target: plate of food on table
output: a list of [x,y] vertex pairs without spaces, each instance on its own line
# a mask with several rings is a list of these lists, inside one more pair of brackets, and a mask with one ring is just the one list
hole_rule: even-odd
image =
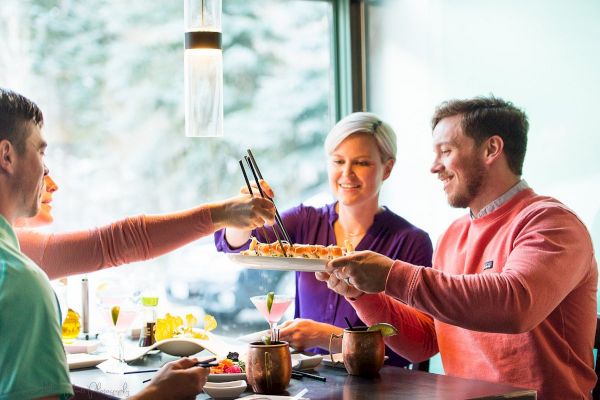
[[208,382],[224,382],[242,380],[246,380],[245,363],[239,358],[239,354],[236,352],[229,352],[226,358],[221,359],[215,362],[219,365],[210,367],[210,373],[208,377]]
[[325,271],[325,266],[329,260],[349,254],[355,250],[352,244],[348,241],[342,246],[332,245],[328,246],[304,244],[290,244],[284,241],[278,241],[271,243],[260,243],[254,236],[251,240],[248,250],[244,250],[237,254],[228,254],[231,260],[248,268],[258,269],[279,270],[288,270],[310,272],[316,272]]

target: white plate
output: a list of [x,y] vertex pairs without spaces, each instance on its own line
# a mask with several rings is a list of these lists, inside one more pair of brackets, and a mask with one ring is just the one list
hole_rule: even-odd
[[70,370],[93,367],[103,362],[109,358],[106,354],[102,355],[94,355],[83,353],[78,353],[76,354],[67,354],[67,362]]
[[291,355],[292,367],[295,370],[313,369],[320,365],[324,356],[318,354],[316,355],[310,356],[298,353],[296,353]]
[[207,334],[209,339],[202,339],[183,337],[165,339],[155,343],[151,346],[132,349],[126,349],[125,354],[125,361],[129,362],[140,358],[152,350],[157,349],[167,354],[175,356],[190,356],[198,353],[205,349],[220,358],[225,358],[231,346],[223,342],[223,340],[209,332]]
[[190,356],[199,353],[205,349],[206,341],[192,338],[187,338],[174,338],[166,339],[156,343],[156,348],[167,354],[175,356],[182,356],[180,357]]
[[325,271],[325,266],[329,260],[321,259],[297,258],[254,256],[248,256],[237,254],[228,254],[229,258],[233,261],[248,268],[257,269],[291,271],[314,272]]
[[222,374],[209,374],[207,378],[208,382],[228,382],[242,380],[246,381],[246,374],[244,373],[224,373]]
[[93,353],[97,351],[100,342],[97,340],[77,340],[70,343],[64,343],[64,347],[67,353],[73,353],[71,354],[80,353]]
[[[129,348],[125,349],[124,360],[126,362],[130,362],[140,358],[147,354],[149,352],[156,349],[162,351],[167,354],[180,357],[189,356],[199,353],[205,349],[215,354],[214,352],[210,350],[206,340],[182,337],[180,338],[170,338],[159,341],[150,346],[135,348]],[[112,356],[116,358],[116,354]]]
[[218,383],[210,382],[206,383],[203,388],[204,392],[210,396],[215,399],[234,399],[246,390],[247,386],[246,381],[242,380],[237,380],[235,381]]

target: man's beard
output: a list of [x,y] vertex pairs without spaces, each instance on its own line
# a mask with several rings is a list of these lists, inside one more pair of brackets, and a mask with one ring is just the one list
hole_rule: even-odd
[[463,175],[466,186],[465,190],[460,190],[452,195],[448,195],[448,203],[455,208],[466,208],[479,193],[486,175],[484,168],[482,168],[480,162],[472,162],[468,169],[468,173]]

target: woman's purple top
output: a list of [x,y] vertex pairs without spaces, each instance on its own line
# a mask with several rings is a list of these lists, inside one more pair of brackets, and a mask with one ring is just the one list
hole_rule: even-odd
[[[413,264],[430,267],[432,259],[432,243],[427,233],[390,211],[387,207],[383,207],[383,211],[375,215],[373,222],[355,250],[369,250]],[[357,326],[364,325],[349,302],[342,296],[328,289],[326,283],[317,280],[313,272],[296,272],[295,317],[310,319],[344,328],[348,326],[343,317],[347,317],[352,324]],[[338,218],[335,203],[319,208],[300,205],[283,212],[281,216],[285,227],[292,241],[299,244],[318,244],[326,246],[336,244],[333,224]],[[249,242],[239,248],[232,249],[225,239],[224,229],[215,233],[215,243],[218,250],[224,252],[238,252],[248,248]],[[389,359],[387,365],[406,366],[409,362],[386,348]],[[261,242],[268,241],[258,229],[251,233]],[[270,238],[275,238],[271,227],[265,227]],[[321,354],[328,352],[321,349],[310,349]]]

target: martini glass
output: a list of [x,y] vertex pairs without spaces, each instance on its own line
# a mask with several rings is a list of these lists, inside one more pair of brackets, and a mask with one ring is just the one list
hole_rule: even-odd
[[278,341],[277,324],[287,309],[294,299],[294,296],[274,295],[270,311],[268,310],[267,303],[267,295],[260,296],[254,296],[250,298],[252,302],[269,324],[270,328],[271,338],[272,341]]
[[131,329],[132,325],[136,318],[137,314],[137,308],[130,304],[123,304],[111,307],[110,310],[110,317],[113,331],[117,337],[118,345],[118,359],[122,367],[125,367],[124,356],[124,336]]
[[99,305],[105,324],[111,332],[115,340],[117,347],[117,359],[105,366],[105,372],[114,373],[123,373],[131,369],[125,361],[124,346],[124,340],[126,333],[131,331],[131,327],[136,319],[138,312],[138,306],[121,292],[117,293],[111,290],[98,295]]

